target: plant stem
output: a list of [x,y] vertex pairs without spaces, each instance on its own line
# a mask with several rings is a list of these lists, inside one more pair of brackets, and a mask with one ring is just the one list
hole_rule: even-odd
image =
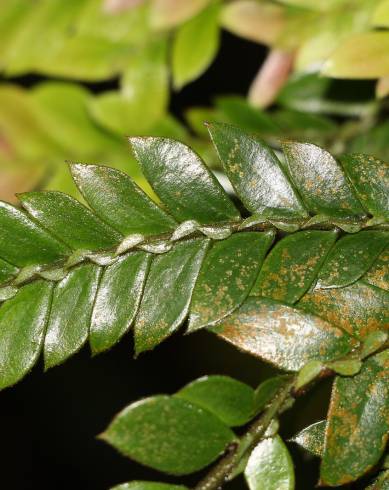
[[271,403],[258,419],[253,422],[245,434],[243,435],[238,444],[232,444],[227,450],[225,455],[196,486],[193,490],[216,490],[221,488],[230,478],[234,470],[248,452],[252,450],[262,439],[272,420],[282,411],[286,401],[293,395],[292,391],[295,379],[294,378],[281,387]]

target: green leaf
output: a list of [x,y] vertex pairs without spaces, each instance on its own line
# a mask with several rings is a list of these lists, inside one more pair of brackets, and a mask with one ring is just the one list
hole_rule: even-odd
[[377,259],[373,265],[363,278],[368,283],[378,287],[387,291],[389,291],[389,250],[387,247],[380,255]]
[[376,217],[389,218],[389,201],[387,195],[387,190],[389,186],[389,164],[374,157],[360,154],[345,155],[341,158],[341,162],[360,200],[369,213]]
[[151,255],[140,251],[130,253],[119,258],[116,262],[105,269],[102,275],[93,310],[90,329],[90,344],[93,353],[98,353],[110,348],[117,343],[120,339],[130,328],[135,318],[141,299],[151,259]]
[[319,273],[316,288],[335,288],[348,286],[356,281],[364,275],[371,267],[386,245],[389,241],[389,233],[374,231],[364,231],[351,235],[342,237],[335,245],[329,253],[324,264]]
[[220,7],[218,2],[212,2],[209,6],[178,29],[175,35],[172,54],[172,65],[174,86],[179,89],[202,74],[211,63],[218,49],[219,41],[219,29],[218,20]]
[[253,285],[264,257],[274,238],[274,233],[263,233],[243,232],[213,244],[204,261],[193,294],[190,310],[188,333],[210,325],[214,325],[227,316],[240,306],[249,293]]
[[265,407],[274,397],[283,385],[290,381],[290,376],[284,375],[282,376],[275,376],[268,379],[262,382],[255,390],[254,399],[255,413],[261,412]]
[[1,229],[0,240],[0,256],[7,261],[18,266],[27,266],[39,263],[45,263],[57,260],[69,253],[69,249],[61,242],[50,235],[33,221],[28,218],[22,211],[4,202],[0,202],[0,225]]
[[102,219],[124,235],[140,233],[146,235],[165,233],[174,229],[176,222],[152,201],[132,180],[129,176],[117,170],[105,166],[74,164],[71,167],[72,174],[81,193],[90,206]]
[[2,348],[0,352],[0,389],[13,385],[26,375],[34,365],[41,352],[50,305],[52,290],[52,284],[44,281],[36,281],[21,288],[17,294],[0,307],[0,344]]
[[273,43],[278,38],[282,31],[285,22],[284,9],[278,5],[259,2],[252,0],[235,0],[226,4],[223,8],[221,18],[221,23],[223,27],[234,34],[255,42],[268,45]]
[[175,218],[181,221],[194,219],[203,224],[221,221],[239,219],[239,213],[221,186],[197,155],[184,144],[169,139],[148,137],[149,138],[129,138],[137,158],[147,179],[156,193],[167,207]]
[[134,482],[124,483],[111,488],[111,490],[185,490],[187,487],[169,484],[153,482],[133,481]]
[[388,437],[389,431],[389,372],[388,368],[389,358],[389,349],[368,359],[364,364],[360,373],[352,378],[336,378],[333,389],[327,422],[325,442],[321,470],[321,483],[325,485],[338,486],[354,481],[364,474],[377,463],[384,451]]
[[293,437],[291,440],[315,456],[321,457],[323,452],[325,432],[326,426],[326,421],[322,420],[311,425],[305,428]]
[[121,235],[117,233],[114,229],[108,226],[87,208],[74,199],[67,195],[60,192],[50,191],[44,192],[35,192],[25,193],[19,196],[20,201],[29,214],[45,228],[65,242],[70,247],[74,250],[89,250],[102,249],[111,247],[120,241]]
[[188,474],[199,470],[211,463],[222,453],[226,446],[234,440],[234,435],[228,427],[224,424],[213,414],[180,398],[160,395],[137,402],[124,409],[113,421],[101,437],[125,455],[141,463],[163,472],[178,475]]
[[155,258],[151,265],[141,305],[135,323],[135,342],[137,354],[153,348],[179,328],[187,315],[194,286],[209,243],[207,239],[198,239],[175,244],[172,250]]
[[[330,154],[316,145],[306,143],[284,142],[283,147],[285,153],[287,170],[292,180],[297,187],[308,209],[318,214],[341,218],[353,216],[363,216],[365,213],[361,205],[355,196],[340,166]],[[327,185],[329,175],[331,175],[331,186]]]
[[250,294],[254,296],[263,296],[290,304],[297,302],[307,291],[316,277],[329,251],[336,239],[336,233],[323,231],[303,231],[285,237],[276,244],[266,258],[255,284]]
[[48,323],[45,341],[44,350],[45,368],[47,369],[62,363],[69,357],[80,349],[87,340],[89,331],[89,325],[99,280],[101,272],[100,268],[92,264],[86,264],[73,269],[64,279],[57,284],[54,290],[50,317]]
[[389,61],[387,55],[389,47],[389,33],[385,31],[371,31],[356,34],[349,36],[334,50],[321,71],[323,75],[335,78],[354,78],[373,79],[388,75],[389,71]]
[[173,27],[185,21],[200,12],[211,0],[153,0],[151,4],[150,21],[153,28],[160,29],[165,29]]
[[18,272],[18,268],[7,262],[2,259],[0,259],[0,284],[4,282],[13,276],[15,276]]
[[245,384],[226,376],[219,376],[216,375],[200,378],[187,385],[177,392],[176,396],[184,399],[191,403],[211,412],[227,425],[231,427],[243,425],[247,423],[253,416],[253,402],[254,392],[252,388]]
[[[266,112],[252,106],[248,102],[245,98],[237,96],[225,96],[223,97],[218,97],[215,103],[217,108],[221,113],[222,117],[217,121],[212,121],[216,124],[220,124],[220,120],[227,118],[228,122],[237,126],[247,131],[250,131],[265,135],[279,134],[281,130],[279,126],[274,121],[272,117]],[[208,122],[212,122],[207,119]]]
[[297,305],[306,310],[318,315],[335,325],[337,325],[350,334],[363,340],[371,333],[380,330],[387,330],[389,318],[389,293],[366,283],[359,281],[351,285],[343,288],[315,290],[306,294]]
[[277,436],[271,439],[265,439],[257,445],[251,454],[244,472],[246,480],[250,490],[293,490],[295,487],[295,481],[293,463],[287,448],[280,437]]
[[333,360],[349,352],[356,344],[350,336],[320,318],[300,310],[266,298],[254,297],[249,297],[242,306],[219,326],[212,328],[218,335],[242,350],[273,364],[279,368],[292,371],[299,371],[307,362],[315,360],[324,362]]
[[223,124],[210,124],[209,131],[212,139],[226,172],[238,195],[248,210],[255,213],[262,213],[267,216],[285,217],[289,218],[307,216],[298,196],[281,167],[279,161],[271,149],[264,143],[237,128]]
[[166,112],[168,100],[168,72],[166,64],[167,60],[167,44],[163,38],[144,48],[130,60],[121,80],[121,90],[106,92],[91,100],[89,106],[91,114],[98,124],[110,131],[121,136],[125,134],[143,134],[150,130]]

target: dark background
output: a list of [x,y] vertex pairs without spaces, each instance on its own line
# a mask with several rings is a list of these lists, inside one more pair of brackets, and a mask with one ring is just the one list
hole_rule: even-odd
[[[254,358],[243,354],[205,331],[184,337],[179,333],[150,353],[145,354],[135,361],[132,357],[133,347],[131,334],[110,352],[91,359],[87,346],[64,365],[43,374],[43,367],[41,363],[21,383],[0,393],[1,448],[0,489],[21,490],[105,490],[116,484],[136,479],[168,481],[193,485],[202,474],[178,480],[168,478],[122,457],[109,446],[95,437],[106,428],[114,415],[126,405],[142,397],[158,393],[172,393],[194,379],[207,374],[228,374],[254,387],[275,371]],[[203,77],[172,96],[171,110],[180,119],[187,108],[197,105],[210,105],[214,96],[227,93],[245,94],[249,85],[266,53],[263,48],[224,33],[222,47],[215,62]],[[303,427],[326,416],[330,386],[330,380],[296,403],[293,411],[284,415],[281,434],[287,439]],[[318,462],[290,444],[296,470],[297,490],[309,490],[315,487],[318,470]],[[30,76],[16,81],[27,86],[40,82],[39,77]],[[96,92],[116,86],[117,81],[90,86]],[[226,487],[232,490],[245,488],[243,481],[238,479]]]

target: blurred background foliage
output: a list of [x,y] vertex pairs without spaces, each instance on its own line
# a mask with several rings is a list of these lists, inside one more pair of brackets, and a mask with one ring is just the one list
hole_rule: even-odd
[[[313,141],[337,153],[351,150],[370,152],[384,159],[389,159],[389,123],[385,121],[386,107],[385,97],[389,88],[389,0],[93,0],[1,0],[0,12],[0,198],[13,201],[15,193],[37,188],[53,188],[76,194],[64,160],[73,160],[108,164],[127,171],[142,185],[146,186],[134,161],[129,154],[124,135],[157,135],[175,138],[192,145],[212,167],[217,167],[218,163],[209,146],[203,120],[216,120],[230,122],[256,133],[277,148],[280,137]],[[258,59],[258,72],[247,91],[247,97],[240,93],[224,94],[223,83],[209,105],[188,107],[175,116],[169,113],[175,94],[202,75],[212,64],[222,45],[222,30],[269,48],[265,59]],[[364,88],[335,80],[344,78],[373,80]],[[223,77],[239,77],[232,61],[225,60]],[[249,56],[248,51],[242,46],[240,57]]]

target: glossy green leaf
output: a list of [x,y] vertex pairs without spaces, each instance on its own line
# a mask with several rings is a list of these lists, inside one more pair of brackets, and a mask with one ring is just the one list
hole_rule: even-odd
[[389,233],[374,231],[362,231],[355,234],[342,237],[335,245],[329,253],[324,264],[319,273],[316,288],[334,288],[347,286],[358,280],[369,270],[389,241]]
[[281,438],[277,435],[276,437],[263,440],[255,448],[251,454],[244,472],[247,483],[250,490],[293,490],[295,487],[294,469],[292,460],[288,450]]
[[21,288],[15,296],[0,306],[0,344],[2,348],[0,352],[0,389],[14,384],[29,372],[36,362],[41,352],[50,305],[52,290],[52,284],[44,281],[36,281]]
[[13,276],[15,276],[18,272],[18,268],[7,262],[1,259],[0,260],[0,284],[4,282]]
[[191,304],[188,331],[192,332],[208,325],[214,325],[227,316],[240,306],[251,290],[265,255],[274,238],[274,233],[270,232],[266,233],[243,232],[235,234],[224,240],[214,243],[203,263],[198,280],[195,287]]
[[121,235],[112,228],[108,226],[87,208],[74,199],[64,193],[52,191],[36,192],[25,193],[19,196],[20,201],[29,214],[45,228],[58,237],[74,250],[91,250],[108,248],[120,242]]
[[214,176],[195,153],[184,144],[169,139],[148,137],[149,138],[129,138],[137,158],[141,165],[144,174],[156,193],[167,207],[175,218],[181,221],[193,219],[203,224],[229,220],[235,220],[239,218],[239,214],[232,202]]
[[306,216],[306,212],[301,203],[299,197],[281,168],[279,161],[271,149],[264,143],[237,128],[223,124],[210,124],[209,129],[211,137],[227,174],[238,195],[248,210],[257,213],[262,213],[267,216],[281,216],[290,218],[295,217]]
[[313,313],[338,326],[350,334],[364,340],[370,333],[380,330],[387,330],[389,323],[389,293],[366,283],[359,281],[352,285],[342,288],[316,290],[305,295],[300,301],[298,305],[302,308]]
[[132,481],[134,482],[125,483],[115,486],[110,490],[184,490],[188,488],[180,485],[174,485],[170,484],[153,482],[137,481]]
[[20,210],[4,202],[0,202],[0,225],[1,229],[0,240],[0,257],[18,266],[26,266],[51,262],[62,258],[65,254],[69,253],[69,249],[61,242],[52,236],[30,219]]
[[207,239],[196,239],[176,244],[170,252],[155,257],[151,265],[138,315],[135,322],[135,340],[136,352],[139,353],[153,348],[179,328],[187,315],[194,286],[209,243]]
[[291,440],[300,446],[307,451],[316,456],[321,457],[323,450],[325,433],[326,425],[326,421],[322,420],[311,425],[305,428],[293,437]]
[[[288,172],[292,180],[297,187],[304,202],[310,211],[318,214],[322,214],[333,217],[342,218],[356,215],[361,216],[365,214],[364,210],[355,196],[349,183],[340,166],[334,158],[326,151],[315,145],[306,143],[284,142],[283,147],[286,158],[286,164]],[[329,176],[331,176],[331,185],[328,185]]]
[[262,382],[255,390],[254,399],[255,413],[258,413],[263,410],[268,403],[272,400],[282,386],[286,383],[290,381],[289,375],[283,375],[281,376],[275,376],[268,379]]
[[356,34],[347,37],[333,52],[321,71],[323,75],[335,78],[354,78],[373,79],[388,75],[389,71],[389,61],[387,55],[389,47],[389,33],[385,31],[371,31]]
[[323,231],[302,231],[283,238],[272,249],[265,261],[250,295],[257,296],[262,296],[292,304],[299,300],[309,288],[313,282],[336,238],[336,233]]
[[180,398],[160,395],[137,402],[124,409],[113,421],[101,437],[125,455],[141,463],[163,472],[179,475],[191,473],[201,469],[216,459],[223,451],[228,444],[234,440],[234,435],[228,427],[224,424],[213,414]]
[[90,333],[90,344],[93,353],[98,353],[108,349],[118,342],[131,326],[137,312],[141,299],[144,285],[149,267],[151,256],[144,252],[132,252],[119,258],[114,264],[107,267],[102,275],[92,314]]
[[80,349],[88,339],[89,327],[95,297],[101,272],[98,266],[91,264],[87,264],[78,267],[69,272],[67,276],[57,284],[54,290],[50,316],[48,323],[45,340],[44,349],[45,368],[47,369],[62,363],[69,357]]
[[389,182],[389,164],[374,157],[360,154],[344,155],[341,159],[342,165],[345,169],[349,178],[352,183],[357,194],[362,203],[369,213],[378,217],[389,218],[389,200],[388,196]]
[[389,250],[387,247],[380,255],[377,259],[373,265],[363,278],[368,283],[378,287],[387,291],[389,291]]
[[368,359],[364,364],[360,373],[352,378],[336,378],[332,394],[328,416],[321,470],[321,484],[335,486],[343,485],[356,480],[378,462],[385,448],[389,433],[389,349]]
[[254,390],[247,385],[227,376],[220,376],[216,375],[200,378],[187,385],[175,394],[191,403],[211,412],[215,415],[227,425],[231,427],[243,425],[247,423],[253,416],[253,404]]
[[168,232],[175,228],[176,222],[152,201],[133,181],[129,176],[117,170],[105,166],[74,164],[71,167],[73,177],[83,196],[93,210],[106,222],[125,235],[138,233],[146,235],[157,234]]
[[267,298],[249,297],[238,310],[229,317],[219,326],[212,328],[218,335],[238,348],[253,355],[261,358],[284,370],[297,371],[310,361],[315,360],[324,362],[333,360],[349,352],[356,344],[349,335],[318,317]]
[[178,89],[199,76],[205,71],[212,61],[218,49],[219,39],[219,27],[218,23],[219,11],[219,2],[212,2],[209,6],[177,30],[173,44],[172,59],[172,65],[174,85]]

